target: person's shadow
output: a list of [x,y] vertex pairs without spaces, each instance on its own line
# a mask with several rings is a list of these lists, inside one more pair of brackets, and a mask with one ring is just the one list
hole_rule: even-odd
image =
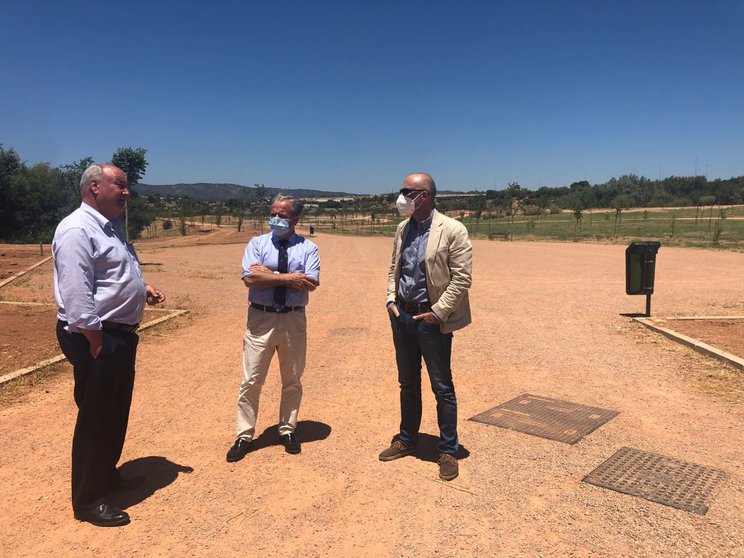
[[[298,440],[303,444],[326,439],[330,435],[331,427],[325,423],[309,420],[302,420],[297,423],[295,433]],[[270,446],[281,445],[276,424],[266,428],[260,435],[254,438],[254,452]]]
[[106,498],[114,505],[122,509],[126,509],[141,502],[151,496],[157,491],[174,482],[177,478],[179,473],[190,473],[194,471],[192,467],[176,464],[161,456],[149,456],[128,461],[118,468],[120,475],[126,479],[144,479],[141,485],[129,491],[112,493]]
[[[419,433],[419,441],[415,453],[411,455],[420,460],[435,463],[437,463],[440,455],[437,445],[440,441],[439,437],[424,433]],[[467,459],[471,453],[461,443],[455,457],[459,460]],[[399,435],[396,435],[392,438],[391,443],[399,439]]]

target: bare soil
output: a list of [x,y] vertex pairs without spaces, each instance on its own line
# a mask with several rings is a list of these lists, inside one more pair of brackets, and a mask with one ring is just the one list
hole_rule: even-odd
[[0,244],[0,281],[1,281],[22,271],[33,265],[39,261],[51,255],[51,245],[26,245]]
[[708,320],[696,319],[694,320],[671,320],[666,322],[665,327],[692,338],[697,339],[715,347],[740,357],[744,359],[744,319],[714,319]]
[[[280,447],[275,428],[281,386],[275,361],[262,394],[256,450],[239,463],[227,464],[224,457],[234,438],[235,402],[241,375],[240,354],[246,311],[246,290],[239,279],[242,251],[251,234],[218,231],[207,235],[137,243],[148,280],[169,294],[167,307],[191,309],[190,316],[143,333],[128,437],[120,465],[124,476],[146,475],[144,488],[114,497],[134,518],[126,528],[102,529],[74,521],[69,503],[69,454],[75,415],[70,367],[28,388],[0,409],[0,555],[5,556],[365,556],[744,556],[744,381],[740,372],[656,334],[622,315],[643,310],[643,298],[624,295],[624,245],[474,241],[473,325],[454,334],[453,369],[460,411],[461,476],[448,483],[437,480],[435,403],[424,379],[423,439],[417,455],[384,464],[376,458],[396,432],[399,419],[397,378],[384,301],[391,238],[317,237],[323,264],[320,284],[308,307],[309,347],[298,435],[303,442],[302,454],[290,456]],[[729,476],[703,517],[582,483],[582,478],[624,445],[726,470]],[[662,316],[744,315],[744,254],[667,247],[658,259],[653,313]],[[573,446],[466,420],[524,392],[620,411],[618,416]],[[51,302],[51,268],[46,265],[0,290],[3,300]]]
[[[60,353],[56,338],[55,328],[57,323],[56,306],[49,305],[8,304],[2,303],[0,307],[0,376],[35,364],[55,356]],[[160,316],[154,312],[146,310],[144,322]]]

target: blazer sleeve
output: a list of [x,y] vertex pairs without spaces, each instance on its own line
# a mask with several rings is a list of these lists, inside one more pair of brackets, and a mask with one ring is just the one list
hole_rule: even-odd
[[392,251],[391,262],[388,273],[386,305],[395,301],[397,293],[396,276],[396,269],[400,255],[399,252],[399,246],[401,242],[402,232],[404,229],[407,221],[404,221],[399,224],[395,234]]

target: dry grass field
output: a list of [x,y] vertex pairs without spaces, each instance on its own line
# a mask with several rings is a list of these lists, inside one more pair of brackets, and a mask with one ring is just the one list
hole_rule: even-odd
[[[473,324],[454,335],[453,362],[462,450],[459,478],[447,483],[437,480],[435,404],[425,379],[423,440],[418,455],[383,464],[376,457],[396,433],[399,416],[395,364],[384,301],[391,238],[320,235],[315,239],[322,257],[321,285],[308,306],[309,344],[298,436],[304,442],[301,455],[286,455],[275,432],[280,385],[275,362],[263,391],[256,450],[239,463],[227,464],[224,457],[234,438],[235,402],[241,377],[240,350],[246,314],[246,290],[239,278],[242,253],[251,233],[219,230],[196,237],[157,239],[136,244],[148,280],[168,294],[167,308],[188,308],[190,314],[142,333],[132,414],[121,467],[125,476],[146,475],[146,485],[117,499],[133,518],[124,528],[102,529],[73,520],[69,502],[70,444],[75,417],[70,366],[64,363],[52,374],[4,388],[0,405],[0,556],[455,556],[655,557],[744,556],[744,374],[645,329],[623,314],[644,311],[644,298],[624,295],[624,246],[571,243],[474,241]],[[744,316],[744,253],[661,247],[658,255],[654,316]],[[581,479],[623,446],[653,452],[726,471],[728,477],[712,497],[706,515],[698,515],[583,483]],[[573,446],[466,419],[525,393],[618,411],[618,415]],[[0,336],[0,347],[16,346],[14,356],[2,360],[3,374],[28,351],[55,352],[50,316],[25,309],[17,313],[0,304],[2,329],[33,333]],[[1,301],[52,302],[50,262],[0,289]],[[15,320],[30,320],[25,327],[13,326]]]

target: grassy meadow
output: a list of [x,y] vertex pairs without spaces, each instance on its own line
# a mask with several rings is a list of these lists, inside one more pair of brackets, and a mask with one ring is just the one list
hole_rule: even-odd
[[[463,221],[472,238],[490,238],[496,240],[550,240],[563,241],[624,243],[635,239],[658,240],[667,245],[723,249],[744,251],[744,206],[706,206],[706,207],[627,209],[617,214],[615,210],[584,210],[578,220],[572,211],[557,214],[500,216],[484,214],[479,220],[467,212],[450,212],[450,216]],[[332,216],[306,215],[301,224],[301,229],[311,225],[319,232],[360,235],[392,235],[401,218],[392,215],[378,216],[373,220],[370,216],[348,214]]]

